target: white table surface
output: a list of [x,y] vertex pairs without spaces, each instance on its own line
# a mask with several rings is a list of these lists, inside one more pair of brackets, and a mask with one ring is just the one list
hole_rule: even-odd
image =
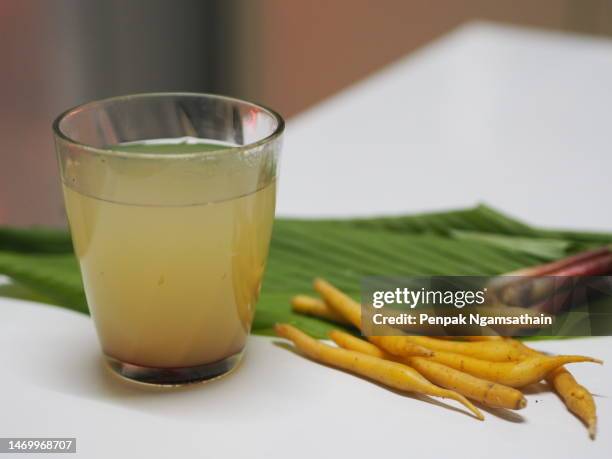
[[[78,456],[83,458],[138,457],[165,458],[294,458],[365,457],[396,457],[403,454],[425,459],[481,457],[491,454],[500,459],[533,458],[609,458],[612,447],[612,400],[609,396],[612,367],[589,364],[573,364],[572,372],[595,394],[599,412],[599,434],[596,441],[589,440],[585,429],[566,409],[552,392],[528,394],[528,408],[502,417],[485,410],[486,421],[480,422],[471,417],[456,403],[431,399],[429,404],[418,398],[389,391],[363,379],[313,363],[275,344],[280,340],[252,336],[242,367],[226,378],[202,385],[195,385],[179,390],[147,390],[119,380],[102,364],[93,324],[86,316],[59,308],[0,298],[0,364],[2,379],[0,383],[0,431],[2,436],[77,437]],[[538,349],[558,353],[576,353],[596,356],[612,363],[612,337],[540,342]]]
[[[280,215],[364,215],[407,212],[470,205],[483,200],[531,222],[555,226],[612,229],[612,213],[599,212],[612,185],[608,179],[612,110],[612,43],[593,39],[478,24],[460,29],[289,122],[279,198]],[[223,380],[178,390],[145,390],[117,380],[101,363],[95,332],[87,317],[57,308],[0,298],[0,436],[77,436],[80,458],[130,457],[297,458],[338,456],[369,457],[408,455],[423,458],[456,457],[539,458],[609,457],[612,448],[611,366],[574,365],[576,376],[597,395],[601,431],[596,441],[588,440],[585,428],[568,412],[553,393],[530,394],[528,407],[507,420],[489,411],[485,423],[474,420],[453,402],[429,403],[388,391],[362,379],[309,362],[280,347],[271,339],[252,336],[242,368]],[[584,353],[612,361],[612,338],[596,338],[540,343],[539,349],[559,353]]]
[[536,224],[612,231],[612,213],[606,209],[612,187],[612,40],[477,23],[463,27],[305,112],[289,123],[283,160],[278,209],[280,215],[352,215],[400,213],[469,206],[482,201]]

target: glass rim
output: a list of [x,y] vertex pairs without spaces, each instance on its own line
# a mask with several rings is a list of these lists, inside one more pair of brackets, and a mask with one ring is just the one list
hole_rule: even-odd
[[[236,154],[262,146],[280,137],[284,133],[285,122],[282,116],[277,112],[263,105],[234,97],[210,93],[188,92],[149,92],[115,96],[90,101],[72,107],[60,113],[52,123],[52,129],[55,136],[65,142],[88,152],[105,156],[150,159],[187,159],[192,158]],[[117,148],[104,149],[80,142],[66,135],[60,127],[61,122],[70,115],[99,104],[118,101],[125,101],[130,99],[176,97],[178,96],[200,98],[207,98],[247,104],[265,112],[275,120],[277,125],[270,134],[259,140],[247,144],[227,147],[211,150],[206,150],[187,153],[169,153],[159,154],[142,152],[122,151],[119,144]]]

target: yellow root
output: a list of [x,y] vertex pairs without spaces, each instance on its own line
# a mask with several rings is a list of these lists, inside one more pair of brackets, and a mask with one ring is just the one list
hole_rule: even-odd
[[[555,391],[563,401],[569,411],[578,417],[587,427],[590,436],[593,440],[596,435],[597,420],[596,405],[591,393],[584,386],[580,385],[569,371],[563,367],[559,367],[551,372],[546,376],[546,381]],[[522,350],[528,355],[532,356],[541,354],[517,340],[512,340],[512,343]]]
[[443,340],[422,336],[406,336],[405,339],[410,342],[436,352],[446,352],[455,354],[459,354],[493,362],[506,362],[519,360],[524,357],[524,353],[505,340],[499,340],[476,342],[464,342]]
[[330,334],[330,338],[338,345],[343,348],[385,359],[393,359],[409,365],[430,381],[437,385],[457,392],[467,397],[492,407],[498,407],[516,410],[526,407],[526,400],[522,393],[518,390],[475,377],[457,370],[421,357],[394,357],[372,344],[347,333],[335,329]]
[[350,323],[357,328],[361,330],[361,305],[323,279],[315,279],[313,286],[316,291],[320,294],[328,306]]
[[[328,306],[358,329],[361,329],[361,308],[360,304],[321,278],[314,281],[314,288],[322,297]],[[422,346],[413,343],[404,336],[381,336],[367,338],[387,351],[392,353],[401,352],[405,355],[419,355],[423,356],[432,355],[432,352]]]
[[554,389],[564,402],[568,409],[584,422],[587,427],[590,436],[593,440],[596,435],[597,418],[596,413],[596,405],[590,392],[583,386],[578,383],[570,372],[563,367],[559,367],[549,374],[546,379],[547,381]]
[[348,324],[348,322],[339,314],[332,309],[322,300],[305,295],[298,295],[293,297],[291,302],[293,311],[303,314],[308,315],[342,324]]
[[429,359],[480,378],[508,386],[518,388],[540,381],[553,370],[568,363],[587,362],[601,363],[601,361],[590,357],[569,355],[565,356],[530,356],[518,362],[492,362],[478,359],[468,356],[444,352],[437,352]]
[[473,413],[480,420],[484,420],[483,415],[471,402],[461,395],[453,391],[441,388],[433,384],[409,366],[356,352],[329,346],[316,340],[290,325],[286,324],[276,324],[275,329],[277,335],[293,342],[297,349],[308,357],[321,363],[339,368],[368,378],[398,390],[452,399],[460,403]]

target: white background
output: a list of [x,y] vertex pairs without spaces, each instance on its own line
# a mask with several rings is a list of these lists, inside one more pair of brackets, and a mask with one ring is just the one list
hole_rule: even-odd
[[278,208],[280,215],[351,215],[401,213],[470,206],[483,201],[534,224],[612,231],[612,213],[608,209],[612,164],[612,41],[524,29],[477,24],[461,28],[290,121],[287,131]]

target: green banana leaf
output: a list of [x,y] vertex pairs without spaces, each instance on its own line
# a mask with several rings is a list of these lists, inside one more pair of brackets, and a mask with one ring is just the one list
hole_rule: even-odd
[[[311,284],[314,277],[324,277],[354,297],[359,297],[361,278],[370,275],[405,276],[414,275],[495,275],[563,257],[582,249],[612,243],[612,234],[561,231],[535,228],[483,205],[468,209],[404,216],[336,220],[330,219],[278,219],[275,223],[264,285],[254,321],[253,333],[269,335],[275,322],[289,322],[317,337],[325,337],[331,328],[338,327],[324,321],[293,313],[288,303],[293,295],[312,292]],[[30,229],[0,228],[0,271],[28,290],[0,289],[0,295],[27,297],[86,313],[87,307],[77,262],[72,251],[69,234],[65,231],[40,228]]]

